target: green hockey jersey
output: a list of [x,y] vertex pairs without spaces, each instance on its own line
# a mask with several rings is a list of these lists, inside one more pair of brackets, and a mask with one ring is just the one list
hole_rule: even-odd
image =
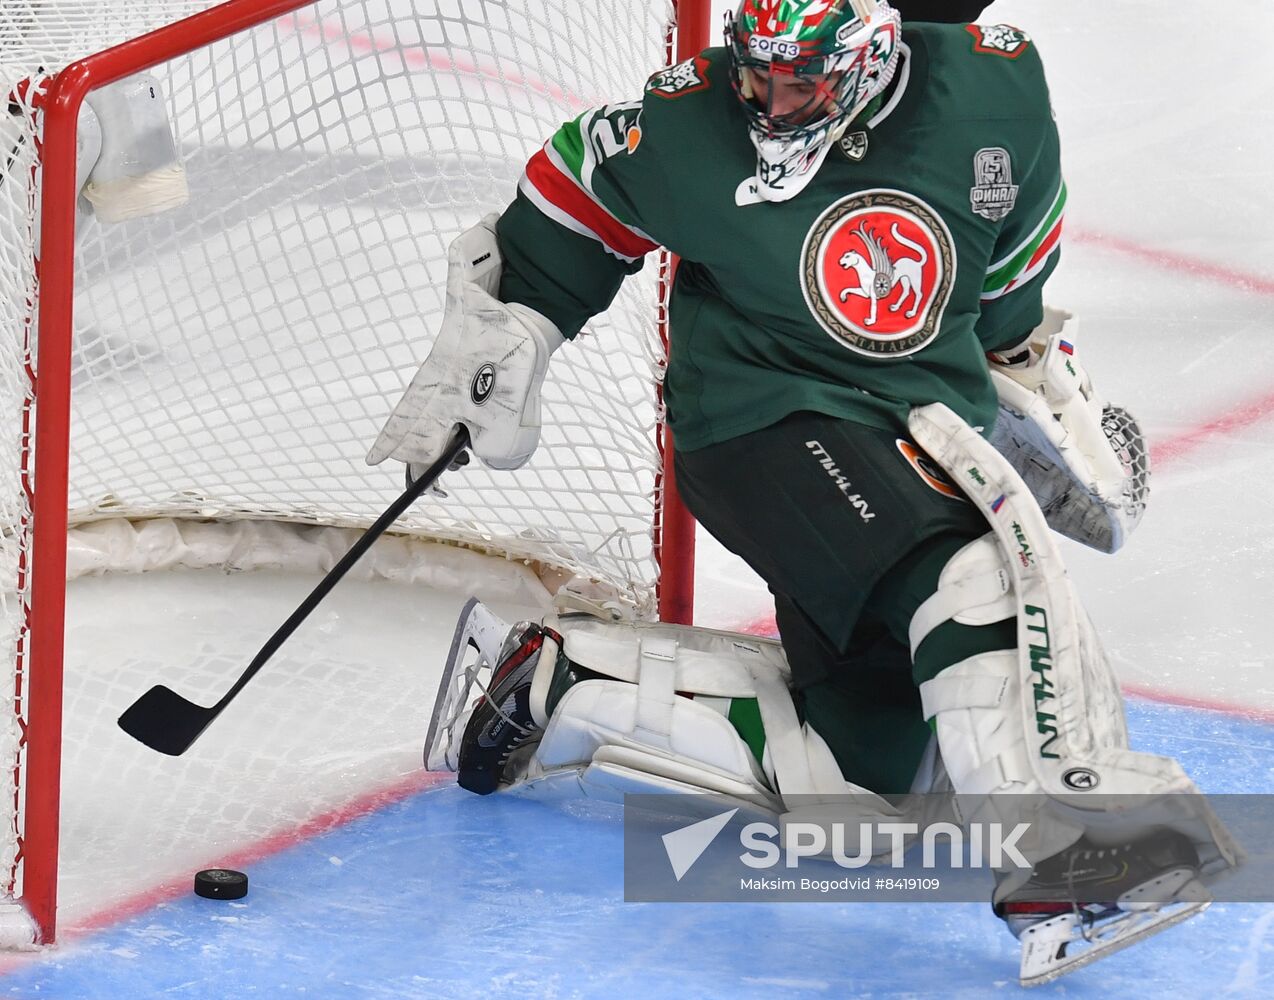
[[941,400],[972,425],[990,429],[997,408],[984,353],[1020,342],[1042,318],[1041,285],[1056,264],[1066,193],[1043,69],[1029,37],[1010,26],[905,24],[902,61],[891,88],[848,129],[806,188],[787,201],[765,201],[756,194],[757,159],[730,78],[726,50],[717,48],[651,77],[642,100],[602,107],[564,125],[528,163],[516,198],[497,225],[504,266],[500,298],[528,305],[552,319],[568,338],[610,304],[624,277],[641,267],[644,256],[662,245],[681,257],[669,308],[670,354],[664,396],[678,449],[689,451],[771,425],[794,411],[815,411],[897,431],[913,406]]

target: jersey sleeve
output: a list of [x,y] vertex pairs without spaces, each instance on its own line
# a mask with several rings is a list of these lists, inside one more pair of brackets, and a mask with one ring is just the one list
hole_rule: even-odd
[[1043,285],[1060,260],[1061,238],[1068,191],[1061,173],[1058,133],[1051,116],[1041,123],[1036,155],[1020,178],[1015,205],[1002,223],[981,292],[981,310],[975,330],[985,350],[994,351],[1020,343],[1043,318]]
[[503,214],[496,230],[504,263],[499,298],[530,306],[553,321],[567,338],[574,337],[590,317],[607,309],[625,277],[641,269],[645,255],[660,246],[659,240],[644,229],[651,202],[659,188],[657,158],[643,131],[643,103],[636,102],[593,109],[561,127],[527,164],[514,202]]

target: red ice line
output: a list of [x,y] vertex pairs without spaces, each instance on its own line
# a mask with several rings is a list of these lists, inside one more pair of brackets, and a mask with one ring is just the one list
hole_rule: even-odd
[[293,27],[299,34],[343,45],[355,53],[394,53],[408,66],[417,69],[427,68],[441,72],[449,72],[523,86],[532,91],[579,108],[588,107],[588,102],[551,81],[544,81],[505,63],[480,59],[461,52],[417,45],[404,45],[387,34],[361,30],[349,30],[335,18],[318,19],[307,13],[297,12],[280,19],[280,25]]
[[1218,438],[1240,431],[1274,415],[1274,392],[1241,405],[1214,419],[1151,446],[1152,468],[1161,468],[1189,454],[1200,446]]
[[1207,279],[1240,290],[1264,296],[1274,296],[1274,279],[1219,265],[1209,261],[1150,247],[1119,237],[1099,232],[1070,229],[1066,241],[1093,245],[1101,249],[1133,257],[1162,269],[1178,272],[1200,279]]
[[[390,784],[362,795],[308,820],[296,827],[280,831],[255,842],[228,857],[214,859],[199,865],[195,870],[217,867],[232,868],[246,868],[263,859],[345,825],[361,817],[399,802],[425,789],[450,780],[450,776],[421,770],[412,773]],[[192,891],[190,881],[184,878],[178,883],[162,883],[105,910],[94,913],[70,925],[65,932],[66,937],[81,935],[112,924]]]
[[[421,791],[451,781],[450,775],[419,770],[314,817],[293,828],[280,831],[255,842],[228,856],[217,857],[191,867],[189,874],[176,881],[165,881],[70,923],[59,933],[58,942],[63,947],[98,930],[111,926],[192,892],[193,871],[218,867],[247,870],[255,863],[408,798]],[[41,956],[37,954],[11,954],[0,957],[0,975],[4,975]]]
[[[1160,269],[1175,272],[1194,279],[1211,281],[1244,292],[1260,296],[1274,297],[1274,279],[1218,265],[1208,261],[1143,245],[1127,239],[1093,231],[1071,230],[1067,241],[1090,245],[1098,249],[1131,257]],[[1193,428],[1153,444],[1151,450],[1152,466],[1162,468],[1194,451],[1200,446],[1222,436],[1240,431],[1274,415],[1274,392],[1235,406],[1224,413]]]

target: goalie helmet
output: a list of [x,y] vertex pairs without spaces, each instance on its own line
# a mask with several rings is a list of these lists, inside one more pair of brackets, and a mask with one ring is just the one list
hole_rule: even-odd
[[[743,0],[736,15],[726,15],[726,42],[730,54],[731,82],[748,116],[750,136],[758,152],[757,192],[765,200],[787,200],[803,189],[846,128],[893,79],[900,56],[901,16],[884,0]],[[799,107],[784,109],[775,108],[776,80],[785,77],[805,85],[809,98]],[[767,80],[764,102],[758,92],[758,79]]]

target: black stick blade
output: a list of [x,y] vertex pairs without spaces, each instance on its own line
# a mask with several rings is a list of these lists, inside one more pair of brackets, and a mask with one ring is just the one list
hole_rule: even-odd
[[131,736],[152,749],[171,756],[182,755],[257,673],[379,536],[453,464],[459,463],[470,442],[467,428],[457,423],[442,455],[405,489],[364,532],[264,645],[231,688],[214,706],[207,708],[196,705],[162,685],[155,686],[128,708],[118,720],[120,727]]
[[153,687],[131,705],[118,719],[119,726],[129,735],[154,750],[172,756],[180,756],[189,748],[219,713],[219,708],[207,708],[194,704],[162,684]]

